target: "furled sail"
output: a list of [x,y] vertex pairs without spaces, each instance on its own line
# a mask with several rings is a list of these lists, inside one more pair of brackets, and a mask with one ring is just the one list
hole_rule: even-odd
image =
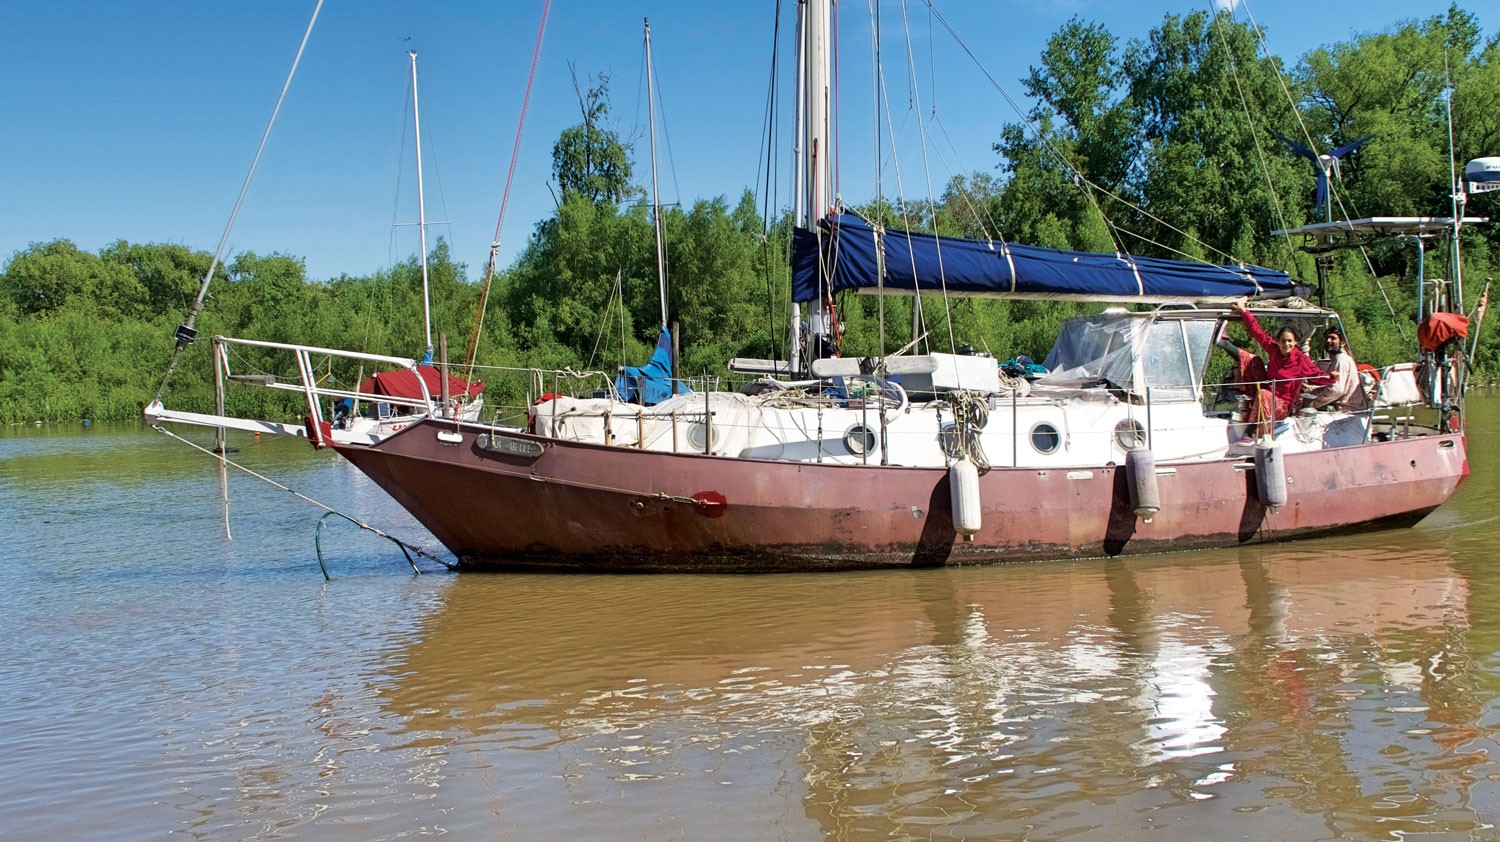
[[794,232],[793,299],[800,302],[818,299],[820,287],[826,292],[880,288],[890,293],[937,292],[973,296],[1074,300],[1159,302],[1232,300],[1244,297],[1286,297],[1294,294],[1294,284],[1285,272],[1247,264],[1220,265],[1120,254],[1068,251],[996,241],[956,238],[886,230],[848,211],[823,218],[818,233],[799,228]]

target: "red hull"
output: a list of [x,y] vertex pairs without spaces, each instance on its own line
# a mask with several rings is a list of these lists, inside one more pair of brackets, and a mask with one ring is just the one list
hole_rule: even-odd
[[540,446],[538,457],[483,450],[474,441],[482,428],[464,426],[460,444],[441,442],[435,434],[454,426],[423,421],[373,446],[337,446],[338,450],[426,525],[468,567],[635,571],[746,572],[952,565],[1119,555],[1234,545],[1415,523],[1450,497],[1468,473],[1463,435],[1433,435],[1287,456],[1288,504],[1273,513],[1258,502],[1250,460],[1158,464],[1161,511],[1147,524],[1132,512],[1123,467],[1065,470],[996,468],[980,475],[983,526],[970,542],[954,532],[947,472],[942,469],[808,464],[646,452],[507,433],[507,438]]

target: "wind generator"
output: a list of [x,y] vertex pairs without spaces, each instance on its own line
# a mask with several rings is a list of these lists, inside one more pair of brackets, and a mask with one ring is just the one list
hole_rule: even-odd
[[1317,154],[1309,147],[1276,132],[1276,136],[1296,154],[1312,162],[1317,172],[1317,184],[1315,198],[1315,212],[1321,209],[1325,211],[1325,222],[1332,222],[1332,213],[1331,204],[1328,200],[1330,174],[1336,178],[1341,177],[1340,162],[1343,157],[1353,152],[1372,139],[1374,135],[1366,135],[1323,154]]

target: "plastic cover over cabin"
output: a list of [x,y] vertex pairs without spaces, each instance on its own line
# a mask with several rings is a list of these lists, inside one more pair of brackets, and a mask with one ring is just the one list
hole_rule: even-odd
[[1153,400],[1195,400],[1212,345],[1217,318],[1187,319],[1157,319],[1145,315],[1122,313],[1104,313],[1071,319],[1066,322],[1044,364],[1050,373],[1038,379],[1035,385],[1065,388],[1081,388],[1105,385],[1143,397],[1149,386]]

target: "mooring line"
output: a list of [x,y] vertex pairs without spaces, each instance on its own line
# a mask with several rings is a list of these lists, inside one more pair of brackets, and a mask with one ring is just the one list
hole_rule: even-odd
[[401,548],[413,570],[420,575],[421,571],[410,556],[414,553],[454,571],[458,566],[436,556],[420,547],[398,538],[338,510],[229,459],[224,454],[220,454],[182,437],[160,426],[152,427],[165,435],[213,457],[225,465],[233,467],[291,494],[304,501],[323,509],[327,512],[318,523],[318,531],[315,541],[319,563],[326,580],[330,579],[322,558],[320,537],[323,522],[327,517],[335,515],[348,521],[360,528],[392,542]]

